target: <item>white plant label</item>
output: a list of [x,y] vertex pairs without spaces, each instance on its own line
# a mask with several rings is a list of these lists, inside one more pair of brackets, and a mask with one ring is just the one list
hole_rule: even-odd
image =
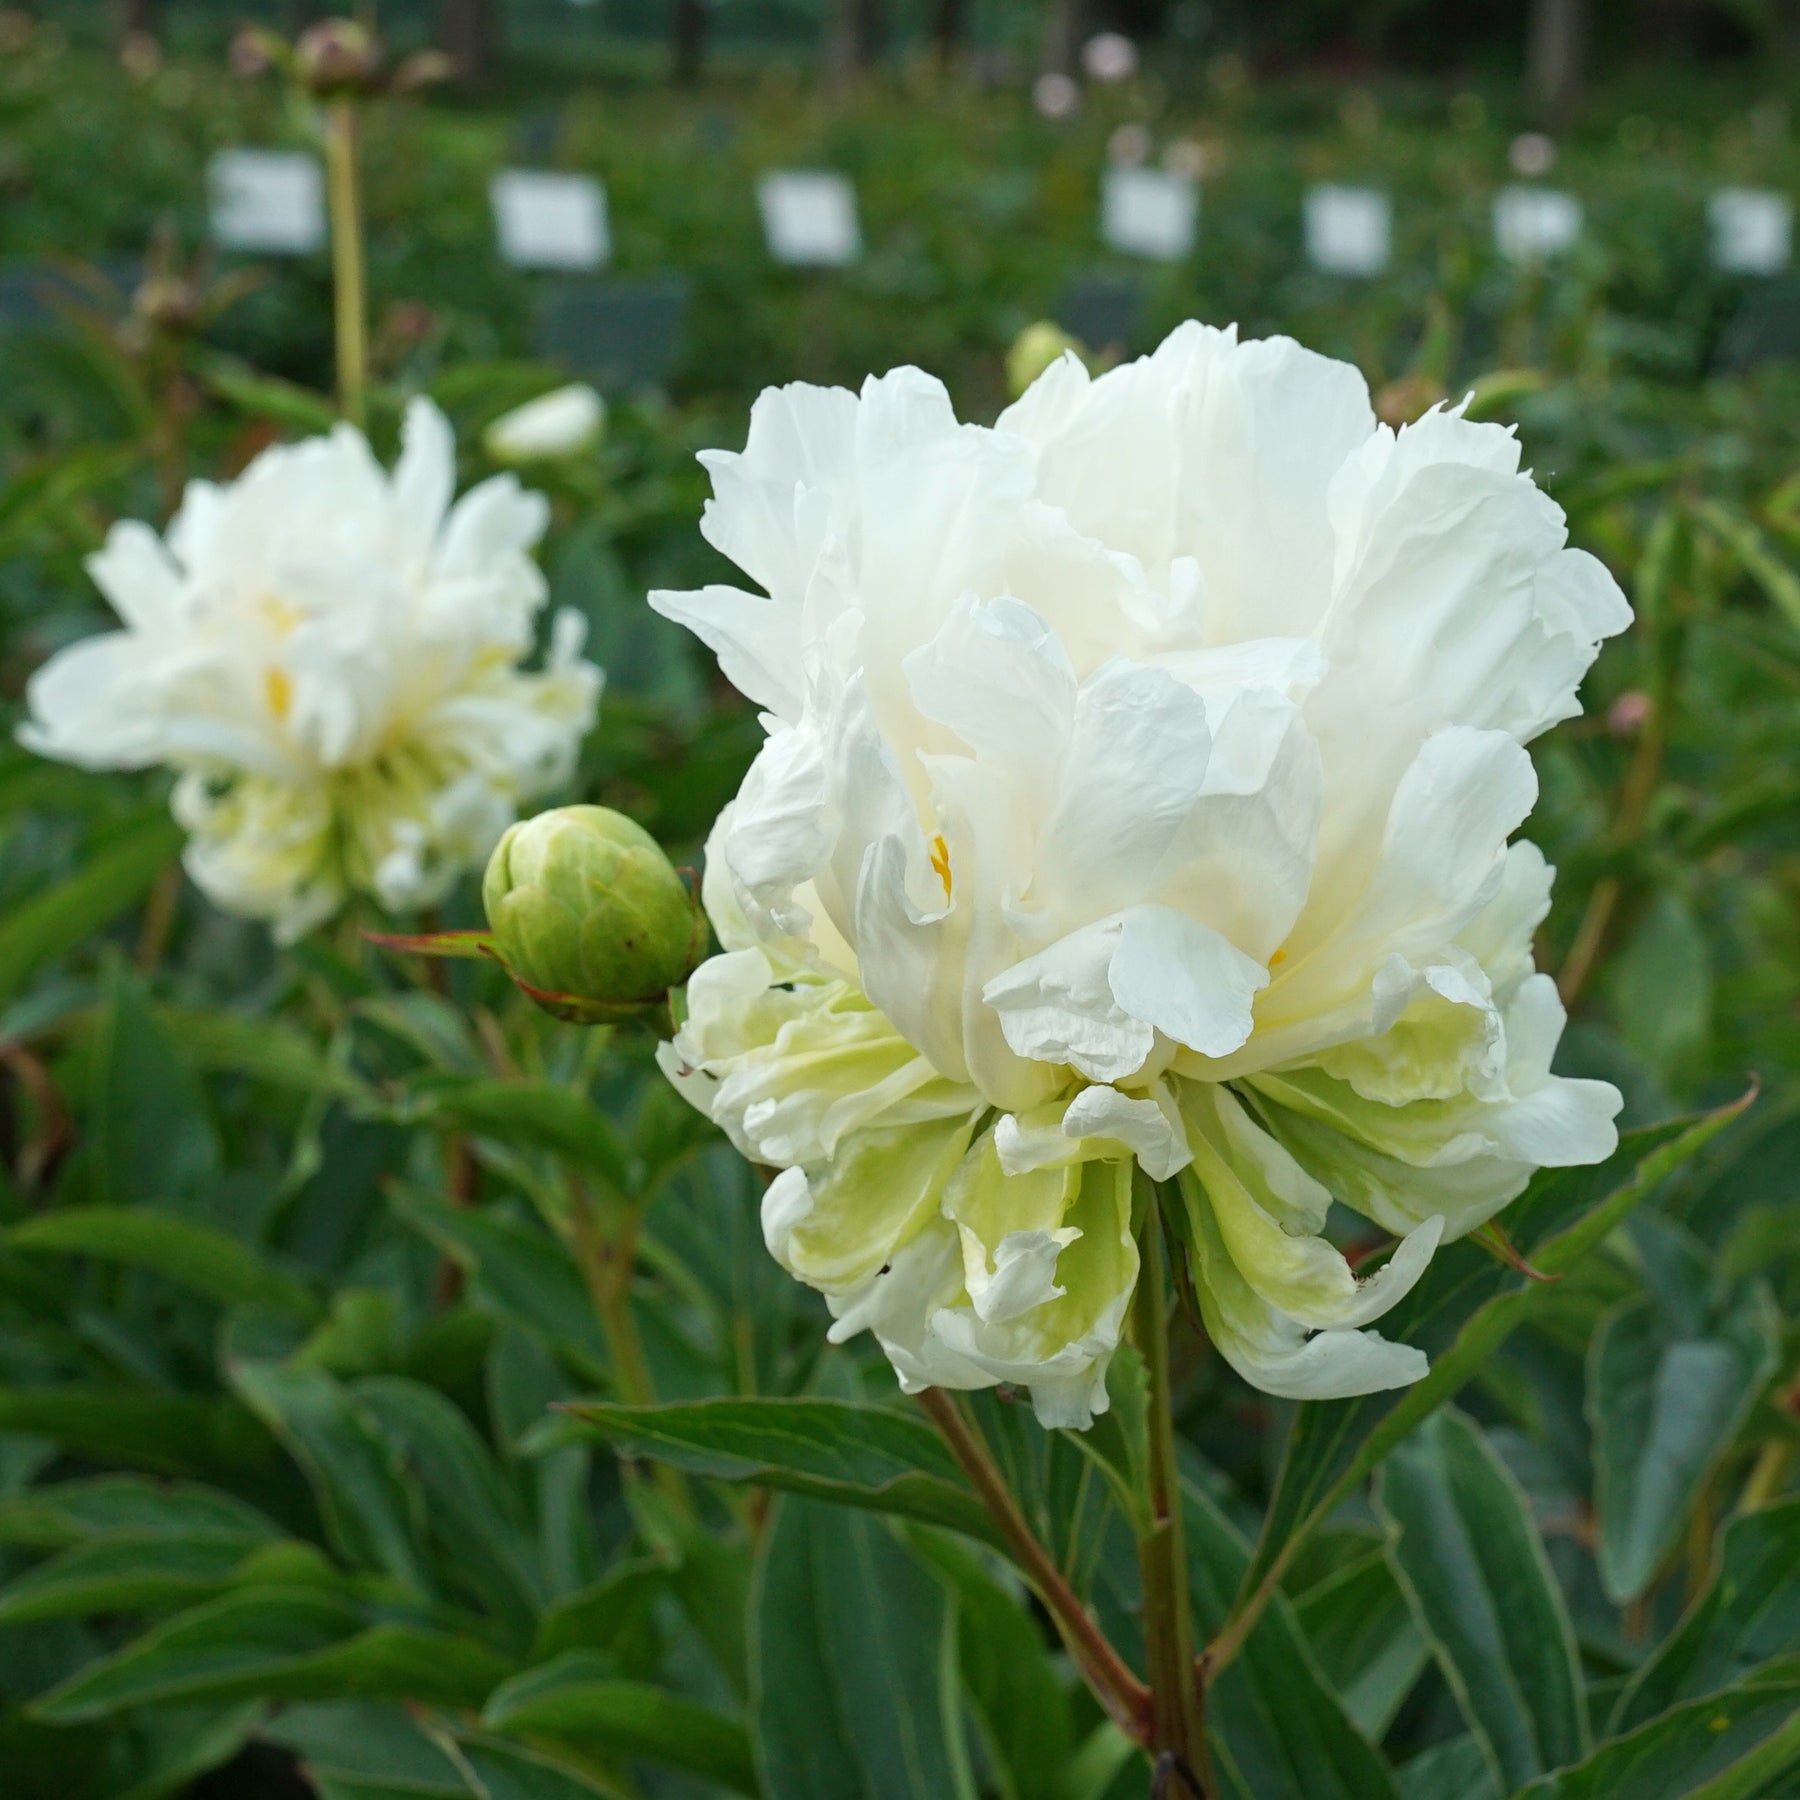
[[1161,261],[1178,261],[1190,254],[1195,241],[1200,193],[1191,178],[1164,170],[1129,166],[1108,168],[1102,181],[1101,238],[1110,248],[1132,256]]
[[1516,186],[1503,189],[1493,201],[1493,229],[1496,246],[1504,257],[1517,264],[1542,261],[1571,247],[1580,236],[1583,218],[1581,205],[1572,195],[1556,189]]
[[1722,272],[1768,276],[1782,272],[1790,262],[1793,207],[1787,196],[1768,190],[1735,187],[1718,190],[1709,198],[1707,210],[1713,265]]
[[583,175],[514,169],[498,172],[489,185],[500,255],[509,264],[517,268],[580,271],[598,269],[608,261],[611,249],[605,191],[597,181]]
[[1386,194],[1371,188],[1324,184],[1309,189],[1304,202],[1305,251],[1312,264],[1324,272],[1348,276],[1373,277],[1386,269],[1391,255],[1391,204]]
[[208,190],[211,236],[223,248],[257,254],[306,255],[322,249],[327,238],[323,171],[317,158],[305,152],[234,149],[217,152],[208,166]]
[[758,182],[757,199],[769,255],[781,264],[798,267],[841,267],[855,262],[861,254],[862,242],[854,188],[849,178],[837,172],[796,170],[767,172]]

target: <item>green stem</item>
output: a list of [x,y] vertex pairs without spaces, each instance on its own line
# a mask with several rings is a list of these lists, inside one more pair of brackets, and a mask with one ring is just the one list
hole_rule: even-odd
[[326,118],[325,145],[333,261],[335,346],[340,410],[345,418],[360,428],[364,424],[367,377],[367,319],[366,280],[358,167],[358,125],[355,101],[340,97],[329,103]]
[[1136,1741],[1147,1741],[1151,1696],[1106,1637],[1028,1525],[979,1433],[966,1419],[949,1393],[932,1387],[917,1396],[994,1521],[1018,1565],[1050,1613],[1081,1675],[1114,1722]]
[[[571,1173],[566,1185],[571,1243],[601,1326],[619,1395],[630,1406],[655,1406],[656,1393],[631,1304],[630,1286],[635,1267],[640,1211],[629,1201],[622,1207],[611,1231],[604,1230],[592,1197],[583,1179]],[[669,1464],[655,1463],[652,1476],[662,1494],[681,1517],[692,1511],[688,1486],[681,1472]]]
[[1147,1663],[1152,1695],[1152,1753],[1174,1757],[1203,1797],[1214,1792],[1204,1726],[1203,1694],[1196,1657],[1171,1397],[1165,1255],[1159,1200],[1153,1191],[1139,1234],[1140,1268],[1134,1303],[1134,1338],[1145,1365],[1148,1385],[1146,1521],[1139,1540]]

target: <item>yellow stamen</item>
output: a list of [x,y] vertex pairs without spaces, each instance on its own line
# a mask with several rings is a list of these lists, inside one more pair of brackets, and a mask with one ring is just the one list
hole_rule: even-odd
[[941,833],[934,836],[931,843],[930,865],[940,878],[947,902],[952,897],[952,875],[948,847],[945,837]]
[[1286,960],[1287,954],[1284,948],[1276,948],[1269,960],[1269,967],[1274,968]]
[[281,668],[271,667],[265,670],[264,685],[267,705],[277,720],[285,722],[292,706],[292,685],[290,677]]

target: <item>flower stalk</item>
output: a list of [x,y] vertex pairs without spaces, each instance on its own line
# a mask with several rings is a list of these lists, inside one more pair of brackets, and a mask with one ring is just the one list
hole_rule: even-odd
[[1202,1686],[1198,1678],[1171,1396],[1166,1260],[1159,1197],[1153,1194],[1139,1231],[1140,1270],[1133,1306],[1133,1333],[1147,1373],[1147,1495],[1139,1547],[1147,1663],[1152,1698],[1150,1747],[1161,1767],[1178,1773],[1203,1800],[1213,1793],[1205,1735]]
[[1028,1525],[980,1435],[965,1418],[950,1392],[930,1387],[917,1397],[994,1521],[1019,1566],[1052,1617],[1081,1675],[1115,1724],[1138,1742],[1147,1742],[1151,1717],[1151,1694],[1105,1636]]
[[359,427],[365,424],[368,350],[366,278],[359,171],[359,131],[355,99],[342,93],[327,103],[325,119],[325,153],[333,263],[335,345],[339,403],[343,417]]

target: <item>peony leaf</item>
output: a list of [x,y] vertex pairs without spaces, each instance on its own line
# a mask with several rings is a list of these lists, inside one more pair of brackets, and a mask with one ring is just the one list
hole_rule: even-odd
[[659,1407],[631,1407],[582,1402],[566,1408],[567,1413],[621,1454],[649,1457],[702,1477],[775,1487],[850,1507],[883,1512],[943,1526],[998,1545],[995,1530],[940,1439],[923,1421],[885,1406],[809,1397],[792,1399],[713,1399]]
[[1574,1633],[1524,1494],[1475,1426],[1453,1409],[1436,1414],[1390,1456],[1378,1477],[1377,1504],[1389,1530],[1388,1556],[1456,1700],[1506,1790],[1585,1755],[1591,1741]]
[[1780,1319],[1764,1283],[1749,1283],[1728,1318],[1704,1336],[1682,1331],[1648,1299],[1629,1301],[1604,1320],[1589,1353],[1588,1412],[1594,1435],[1600,1576],[1609,1597],[1622,1604],[1644,1591],[1679,1538],[1693,1501],[1714,1465],[1733,1441],[1777,1364]]
[[790,1494],[778,1502],[761,1557],[751,1604],[754,1754],[764,1793],[784,1800],[963,1800],[971,1791],[961,1730],[953,1603],[943,1586],[920,1566],[883,1521]]
[[0,1234],[0,1242],[15,1250],[66,1253],[144,1268],[225,1306],[260,1306],[309,1320],[320,1310],[317,1297],[308,1283],[275,1267],[252,1247],[220,1230],[144,1206],[88,1206],[66,1208],[36,1215]]
[[1777,1778],[1800,1765],[1800,1665],[1789,1662],[1726,1692],[1675,1707],[1629,1733],[1600,1745],[1585,1761],[1542,1778],[1519,1790],[1512,1800],[1758,1800],[1786,1790],[1776,1786]]
[[577,1650],[523,1672],[497,1689],[487,1703],[481,1723],[489,1730],[607,1760],[642,1758],[677,1769],[741,1794],[757,1794],[748,1738],[740,1721],[683,1696],[645,1683],[610,1678],[604,1658]]
[[73,1725],[143,1706],[230,1702],[251,1698],[392,1697],[461,1707],[478,1705],[509,1672],[507,1661],[472,1639],[398,1622],[373,1623],[348,1599],[312,1587],[268,1585],[233,1593],[179,1615],[76,1674],[36,1703],[32,1710],[47,1723]]
[[1800,1640],[1800,1497],[1735,1519],[1725,1533],[1718,1571],[1709,1587],[1621,1695],[1611,1724],[1615,1731],[1629,1731],[1681,1702],[1724,1690],[1764,1665],[1791,1654]]
[[[1468,1239],[1440,1250],[1424,1280],[1382,1320],[1382,1335],[1422,1346],[1433,1359],[1429,1374],[1409,1388],[1376,1393],[1353,1401],[1302,1404],[1296,1414],[1270,1509],[1235,1613],[1279,1576],[1310,1531],[1414,1428],[1462,1388],[1543,1294],[1556,1289],[1507,1267]],[[1618,1151],[1602,1165],[1542,1171],[1504,1215],[1509,1237],[1523,1258],[1544,1275],[1560,1275],[1619,1224],[1650,1191],[1741,1113],[1753,1095],[1697,1119],[1676,1120],[1623,1135]]]

